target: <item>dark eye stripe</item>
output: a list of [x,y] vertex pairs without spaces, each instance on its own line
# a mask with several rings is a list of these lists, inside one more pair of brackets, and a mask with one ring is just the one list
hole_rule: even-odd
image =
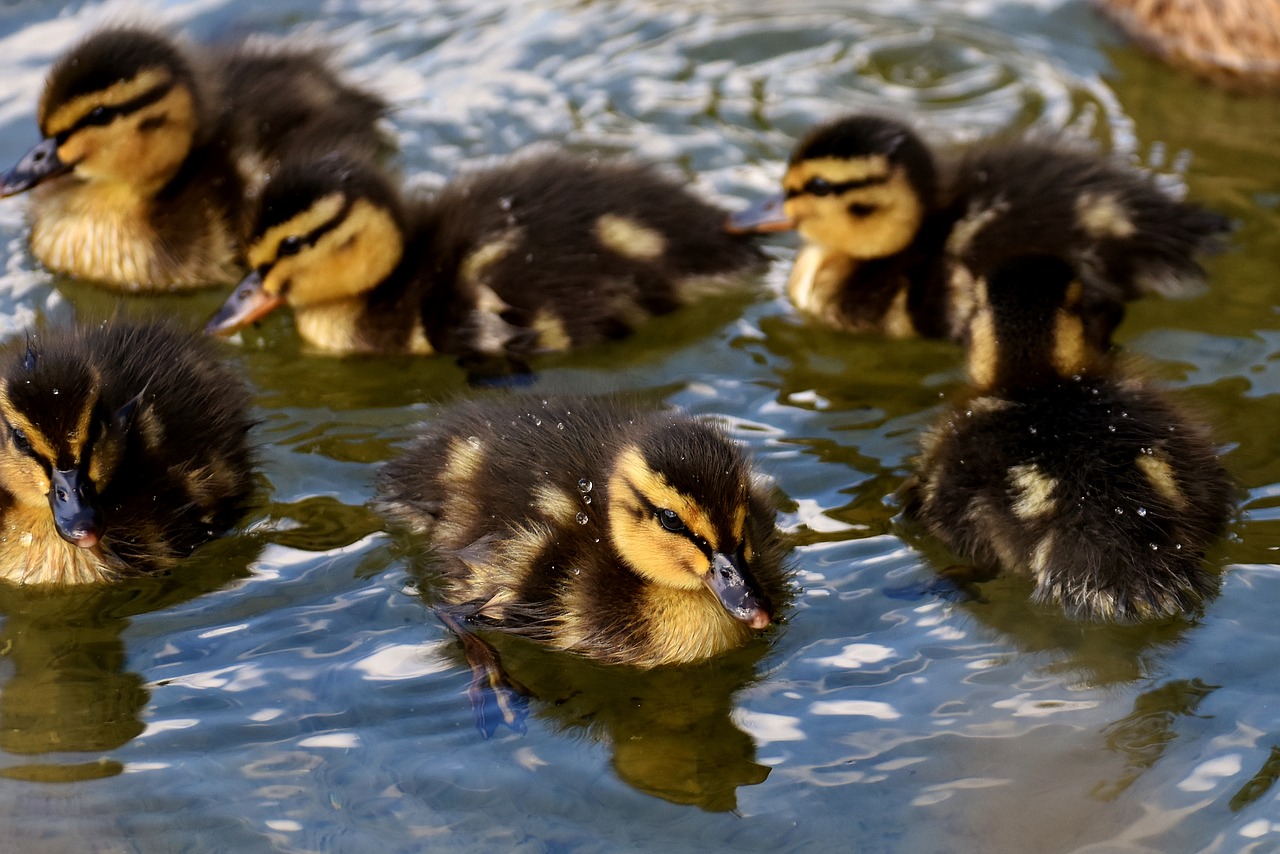
[[817,195],[821,196],[834,195],[839,195],[852,190],[885,184],[888,180],[888,176],[874,176],[867,178],[836,183],[824,182],[817,186],[811,186],[815,180],[822,179],[813,179],[800,188],[786,190],[786,198],[792,198],[801,195]]
[[[692,532],[687,526],[677,531],[672,531],[663,526],[665,532],[682,535],[693,544],[710,560],[714,550],[706,539]],[[661,522],[658,517],[664,508],[660,508],[647,499],[634,485],[628,481],[627,485],[640,503],[646,508],[647,515],[661,526]]]
[[131,100],[118,105],[97,107],[82,117],[70,127],[57,135],[57,140],[60,145],[74,133],[86,127],[108,125],[118,117],[141,109],[162,99],[173,87],[173,81],[169,81],[145,92]]
[[[346,198],[342,207],[334,217],[304,235],[291,235],[285,238],[277,245],[276,256],[274,260],[259,266],[258,271],[260,275],[265,275],[275,264],[283,258],[295,255],[303,248],[313,246],[325,235],[337,228],[347,217],[353,206],[353,200]],[[288,241],[291,247],[282,253],[281,248]]]

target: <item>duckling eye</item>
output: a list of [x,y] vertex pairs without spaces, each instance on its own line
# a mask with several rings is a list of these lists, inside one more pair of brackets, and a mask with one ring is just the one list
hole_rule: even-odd
[[848,206],[849,213],[856,217],[863,218],[871,215],[878,209],[875,205],[860,203],[854,203]]
[[809,180],[805,186],[805,190],[810,194],[818,196],[826,196],[834,194],[837,189],[835,185],[828,181],[820,177],[816,177]]
[[685,530],[685,524],[674,511],[667,509],[662,509],[657,512],[658,520],[663,528],[670,532],[677,533]]
[[285,257],[297,254],[303,248],[304,242],[302,237],[294,235],[283,238],[278,245],[276,254],[277,258]]
[[15,427],[11,429],[11,435],[14,446],[20,453],[29,454],[32,452],[32,447],[26,435],[21,429]]
[[97,106],[87,114],[84,117],[80,122],[85,125],[104,125],[110,122],[112,118],[112,111],[104,106]]

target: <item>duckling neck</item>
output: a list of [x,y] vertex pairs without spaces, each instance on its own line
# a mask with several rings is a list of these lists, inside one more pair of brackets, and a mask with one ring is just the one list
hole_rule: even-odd
[[394,352],[427,355],[437,352],[424,327],[422,297],[417,291],[412,273],[416,262],[411,251],[388,277],[366,293],[294,306],[296,328],[303,339],[316,348],[335,354],[365,354]]
[[34,255],[50,270],[113,285],[125,291],[188,288],[232,281],[236,276],[237,244],[225,214],[229,208],[222,197],[238,190],[228,181],[211,196],[198,197],[188,169],[184,169],[163,187],[140,187],[117,181],[87,181],[70,175],[39,186],[32,193],[30,246]]
[[[12,583],[40,585],[48,584],[65,585],[102,582],[118,577],[120,568],[112,565],[101,544],[88,549],[80,548],[62,539],[54,526],[47,506],[27,506],[14,504],[6,508],[0,527],[0,577]],[[6,493],[5,498],[12,500]]]
[[904,265],[902,254],[876,259],[859,259],[816,244],[803,246],[798,254],[787,285],[789,297],[798,309],[835,328],[850,332],[877,332],[893,337],[912,337],[920,332],[913,314],[913,277]]
[[641,607],[652,618],[648,621],[649,641],[646,658],[647,667],[700,661],[741,646],[748,641],[753,633],[744,623],[733,618],[707,589],[683,590],[648,584]]

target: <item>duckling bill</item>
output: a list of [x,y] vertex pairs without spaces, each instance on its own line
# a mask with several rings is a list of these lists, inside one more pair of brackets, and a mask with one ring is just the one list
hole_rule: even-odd
[[722,291],[763,265],[764,257],[748,239],[723,234],[723,213],[645,166],[561,152],[531,155],[458,179],[431,199],[404,200],[382,172],[359,159],[336,154],[287,162],[266,186],[248,247],[252,271],[206,328],[212,334],[227,334],[284,305],[290,305],[300,337],[315,348],[339,354],[378,353],[450,354],[466,364],[505,363],[519,371],[534,354],[580,347],[622,337],[647,318],[670,311],[704,293]]
[[975,304],[974,282],[1011,258],[1031,254],[1056,255],[1078,269],[1083,292],[1078,310],[1094,347],[1105,349],[1129,299],[1152,294],[1178,296],[1197,290],[1204,276],[1196,256],[1215,248],[1230,226],[1228,219],[1172,197],[1149,177],[1125,165],[1076,146],[1027,139],[984,143],[954,157],[938,157],[902,122],[857,114],[816,127],[796,146],[783,179],[784,193],[730,218],[728,230],[736,232],[796,229],[804,241],[788,281],[788,295],[799,310],[830,326],[847,331],[963,339]]
[[702,661],[744,644],[773,623],[791,594],[781,541],[768,500],[754,480],[745,454],[715,426],[674,412],[654,412],[620,400],[516,399],[465,403],[434,420],[404,455],[383,469],[379,490],[388,513],[430,538],[441,583],[439,607],[464,634],[468,626],[518,634],[602,662],[647,668]]
[[137,325],[115,321],[95,326],[47,329],[0,358],[0,578],[23,584],[68,585],[110,581],[170,567],[199,544],[230,527],[239,517],[252,490],[253,466],[247,436],[250,425],[247,391],[237,377],[213,357],[207,344],[167,325]]
[[1143,379],[1127,374],[1089,344],[1078,308],[1083,288],[1070,265],[1054,257],[1033,256],[1006,263],[990,279],[977,282],[979,306],[969,327],[968,352],[971,393],[925,437],[917,471],[904,488],[906,515],[980,567],[1026,574],[1035,581],[1035,600],[1060,604],[1068,613],[1090,618],[1125,620],[1167,617],[1190,610],[1216,591],[1217,579],[1204,567],[1205,551],[1222,533],[1234,507],[1234,489],[1205,426],[1183,413]]
[[265,49],[247,45],[227,50],[191,50],[165,34],[137,28],[106,28],[91,35],[53,65],[36,115],[43,140],[0,179],[0,197],[31,191],[31,250],[47,268],[128,291],[183,289],[235,281],[242,273],[241,225],[246,196],[252,196],[268,167],[295,143],[336,144],[364,152],[383,145],[375,123],[386,107],[380,100],[340,81],[317,50]]

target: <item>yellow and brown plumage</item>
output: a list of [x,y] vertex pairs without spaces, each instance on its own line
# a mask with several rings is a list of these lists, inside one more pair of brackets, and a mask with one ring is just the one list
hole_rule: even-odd
[[1123,302],[1147,294],[1180,295],[1198,286],[1204,274],[1195,256],[1213,246],[1230,225],[1225,218],[1173,198],[1146,174],[1078,146],[1027,139],[983,143],[953,157],[938,157],[901,122],[876,116],[856,115],[832,121],[811,131],[796,147],[783,180],[784,193],[732,218],[730,228],[735,231],[796,229],[804,242],[787,283],[790,299],[802,311],[835,328],[850,331],[963,339],[974,304],[973,281],[1014,256],[1045,253],[1067,259],[1078,268],[1084,289],[1080,309],[1090,337],[1100,347],[1110,346],[1110,333],[1123,315]]
[[618,400],[520,399],[466,403],[434,419],[407,453],[383,469],[379,491],[390,513],[429,535],[443,581],[440,604],[474,624],[523,635],[600,661],[646,667],[696,662],[742,645],[771,623],[791,595],[773,510],[753,480],[746,455],[715,426],[678,413],[650,411]]
[[723,213],[645,166],[556,152],[527,156],[456,180],[431,199],[403,200],[379,169],[339,154],[287,163],[268,183],[248,251],[253,271],[208,327],[210,332],[227,333],[286,303],[291,306],[300,335],[312,346],[335,353],[444,353],[468,362],[507,361],[520,365],[529,355],[587,345],[623,336],[646,317],[667,312],[705,291],[722,289],[763,264],[764,257],[747,239],[722,233]]
[[248,45],[225,49],[196,49],[158,32],[136,28],[109,28],[97,31],[62,57],[51,69],[36,115],[43,140],[0,180],[0,196],[31,191],[31,249],[47,268],[128,291],[183,289],[235,281],[243,272],[241,232],[246,193],[252,196],[266,171],[295,143],[338,145],[369,152],[382,142],[375,123],[386,107],[379,99],[339,81],[319,51]]
[[1069,614],[1108,619],[1154,618],[1182,613],[1216,590],[1216,578],[1203,567],[1206,549],[1222,532],[1234,507],[1234,489],[1205,426],[1188,417],[1145,381],[1125,373],[1089,343],[1078,307],[1083,289],[1070,266],[1053,257],[1032,256],[1007,263],[976,285],[979,303],[967,336],[971,391],[925,438],[917,472],[905,486],[906,513],[958,553],[987,568],[1027,574],[1035,583],[1036,600],[1060,603]]
[[166,568],[200,544],[230,527],[240,517],[253,485],[253,466],[247,436],[250,425],[247,390],[235,374],[215,358],[206,342],[165,324],[140,325],[114,321],[80,328],[50,328],[0,355],[0,577],[16,583],[66,585],[106,581]]

